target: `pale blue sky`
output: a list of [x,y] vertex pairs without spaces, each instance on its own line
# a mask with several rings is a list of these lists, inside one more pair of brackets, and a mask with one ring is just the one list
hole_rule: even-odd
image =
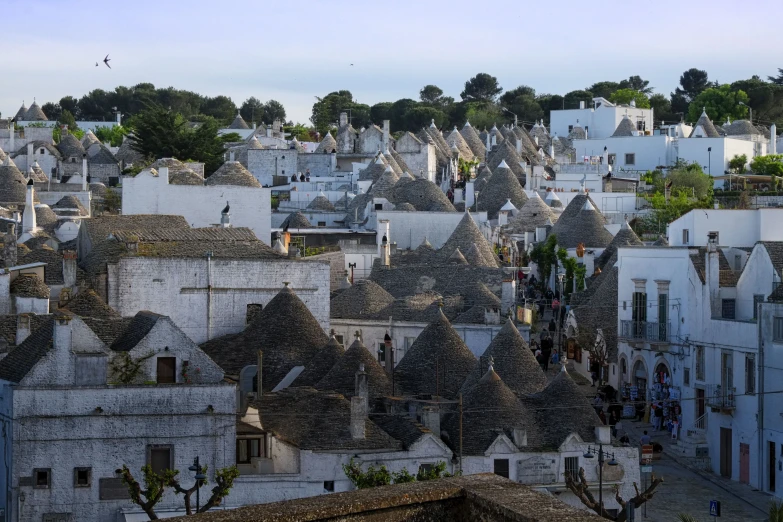
[[[1,0],[0,13],[3,23],[0,59],[0,110],[4,117],[15,113],[22,101],[56,102],[64,95],[80,96],[92,89],[151,82],[159,87],[172,86],[208,95],[227,94],[238,104],[250,96],[281,101],[293,121],[307,121],[314,98],[339,89],[351,90],[359,102],[371,104],[407,97],[417,99],[420,87],[432,82],[457,99],[466,79],[481,71],[497,76],[505,90],[527,83],[539,92],[564,93],[604,80],[618,81],[635,73],[650,81],[657,91],[667,94],[677,85],[681,72],[691,67],[706,69],[713,80],[728,82],[757,74],[765,78],[783,66],[783,33],[779,27],[783,9],[781,0],[742,2],[727,0],[660,0],[655,2],[601,1],[596,2],[500,0],[408,1],[380,2],[369,0],[219,2],[199,0],[143,0],[102,2],[94,0]],[[113,70],[93,66],[110,52]]]

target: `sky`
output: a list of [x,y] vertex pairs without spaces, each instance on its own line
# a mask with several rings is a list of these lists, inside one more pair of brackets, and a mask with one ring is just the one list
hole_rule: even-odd
[[[433,83],[457,99],[467,79],[482,71],[495,76],[506,90],[527,84],[540,93],[563,94],[605,80],[617,81],[638,74],[657,91],[668,95],[678,84],[680,73],[692,67],[708,70],[710,79],[727,83],[756,74],[764,78],[783,66],[783,33],[779,27],[783,11],[782,0],[755,0],[746,4],[732,0],[661,0],[650,2],[560,0],[556,2],[452,0],[430,0],[382,2],[370,0],[320,0],[233,2],[162,0],[153,1],[105,2],[74,0],[1,0],[0,17],[3,21],[3,50],[0,54],[0,113],[5,117],[15,114],[22,102],[56,102],[65,95],[80,97],[96,87],[106,90],[145,82],[194,91],[204,95],[228,95],[238,105],[251,96],[283,102],[290,120],[307,123],[315,98],[343,88],[351,91],[358,102],[370,104],[406,98],[417,99],[420,88]],[[109,53],[112,69],[93,65]]]

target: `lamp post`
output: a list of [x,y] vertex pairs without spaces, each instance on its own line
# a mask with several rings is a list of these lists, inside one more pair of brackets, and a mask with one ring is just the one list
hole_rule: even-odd
[[517,115],[506,108],[505,107],[501,107],[502,110],[514,116],[514,126],[517,127],[518,125],[518,119]]
[[[599,469],[599,516],[603,516],[603,505],[602,494],[603,476],[602,469],[605,461],[605,457],[609,457],[608,465],[617,467],[618,463],[615,459],[614,453],[604,452],[602,443],[599,443],[597,448]],[[588,446],[586,453],[582,454],[584,458],[593,459],[596,448]]]
[[739,101],[738,104],[744,106],[748,107],[749,111],[749,114],[751,125],[753,120],[752,115],[752,107],[741,101]]
[[708,147],[708,173],[711,177],[711,152],[712,148],[710,147]]
[[196,512],[198,513],[200,506],[200,488],[203,480],[207,479],[206,475],[204,475],[202,467],[200,465],[199,458],[200,457],[196,456],[193,464],[188,469],[196,473],[195,477],[196,481]]

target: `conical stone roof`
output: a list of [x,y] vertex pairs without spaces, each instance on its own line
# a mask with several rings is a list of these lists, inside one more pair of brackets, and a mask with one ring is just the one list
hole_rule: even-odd
[[329,340],[325,346],[319,350],[313,358],[306,365],[304,370],[294,381],[293,386],[300,387],[310,386],[315,387],[320,380],[325,376],[343,355],[345,351],[333,334]]
[[214,339],[202,345],[203,350],[230,375],[238,375],[244,366],[256,364],[258,359],[257,350],[263,350],[262,367],[262,387],[264,391],[272,391],[295,366],[305,366],[327,342],[328,338],[311,312],[291,288],[286,286],[269,302],[243,332]]
[[260,150],[264,149],[263,145],[261,144],[255,135],[253,135],[247,143],[247,149],[250,150]]
[[385,172],[387,165],[383,156],[379,154],[373,162],[367,167],[360,171],[359,176],[359,181],[371,180],[374,182]]
[[386,163],[393,171],[399,178],[403,173],[402,168],[398,164],[396,160],[389,150],[387,149],[383,156]]
[[429,180],[423,178],[419,178],[402,184],[398,183],[393,188],[394,202],[399,203],[409,203],[414,206],[417,211],[428,211],[455,212],[454,207],[440,188]]
[[76,137],[66,131],[61,137],[60,141],[57,148],[64,158],[70,158],[77,157],[80,161],[86,150]]
[[[537,439],[533,414],[524,405],[499,375],[490,367],[477,382],[463,396],[463,410],[461,426],[463,455],[483,456],[500,434],[504,434],[513,441],[514,429],[525,430],[529,446]],[[460,443],[460,413],[447,414],[442,427],[448,434],[448,439],[452,448],[458,448]]]
[[644,244],[627,223],[626,221],[607,247],[595,261],[595,265],[603,270],[607,262],[617,250],[619,247],[628,246],[643,246]]
[[52,233],[58,222],[58,217],[47,204],[35,204],[36,225],[41,228],[43,228]]
[[169,170],[169,184],[174,185],[203,185],[205,181],[201,177],[183,163],[175,158],[160,158],[153,163],[148,167],[158,170],[162,167],[167,167]]
[[532,196],[528,198],[528,200],[519,210],[517,214],[509,222],[507,229],[510,233],[514,233],[519,234],[534,231],[538,227],[546,226],[547,221],[556,222],[559,216],[542,200],[538,193],[534,191]]
[[506,203],[510,199],[512,204],[518,209],[520,208],[527,202],[528,198],[523,189],[516,176],[503,160],[493,172],[491,177],[479,195],[478,202],[478,209],[487,211],[489,219],[496,219],[499,211]]
[[487,162],[488,166],[492,171],[494,176],[498,167],[505,161],[507,168],[511,169],[521,184],[526,178],[526,173],[520,164],[522,160],[516,150],[515,146],[509,142],[504,142],[491,152]]
[[295,211],[297,212],[292,213],[285,219],[281,225],[282,230],[283,229],[289,228],[294,229],[298,229],[313,228],[312,224],[309,221],[300,211]]
[[435,321],[429,324],[416,339],[396,367],[395,374],[396,389],[404,395],[437,395],[452,399],[456,397],[463,382],[475,364],[476,359],[441,311]]
[[550,233],[557,235],[557,243],[560,247],[568,249],[577,247],[579,243],[584,243],[585,248],[606,248],[611,242],[613,238],[605,227],[606,221],[604,217],[595,207],[591,199],[585,194],[580,194],[574,197],[556,223]]
[[466,122],[462,129],[461,128],[460,133],[467,144],[469,146],[475,157],[483,160],[486,155],[486,147],[475,128],[471,126],[469,122]]
[[47,117],[44,113],[39,105],[34,101],[33,103],[27,111],[23,119],[26,121],[48,121]]
[[483,190],[492,175],[492,171],[485,165],[479,169],[478,174],[474,182],[474,190],[479,192]]
[[337,149],[337,143],[331,133],[327,132],[322,140],[319,144],[315,151],[317,153],[331,153]]
[[386,308],[392,305],[395,300],[393,296],[375,282],[368,280],[357,280],[353,285],[333,298],[330,303],[330,317],[335,318],[354,318],[373,317]]
[[316,385],[316,389],[334,391],[348,397],[355,396],[355,384],[356,374],[362,365],[367,374],[369,397],[381,397],[391,395],[391,383],[385,371],[380,365],[376,359],[363,344],[358,337],[322,379]]
[[625,115],[616,129],[612,136],[613,137],[625,137],[634,136],[634,132],[636,132],[636,128],[630,118],[626,115]]
[[400,179],[394,171],[391,166],[387,166],[383,174],[373,183],[368,192],[370,194],[374,197],[385,198],[391,202],[393,202],[394,194],[394,188]]
[[456,147],[463,159],[467,161],[472,161],[475,157],[473,152],[459,131],[456,126],[445,140],[450,147]]
[[464,254],[464,258],[469,265],[474,266],[489,266],[489,265],[482,255],[477,245],[474,242],[470,247]]
[[102,319],[120,319],[122,316],[107,304],[91,289],[83,289],[61,308],[81,317],[90,317]]
[[33,165],[28,168],[28,178],[33,180],[35,182],[40,183],[44,183],[48,182],[48,178],[39,165],[36,161]]
[[8,156],[0,167],[0,205],[6,206],[9,204],[24,204],[26,201],[26,186],[27,182],[25,178]]
[[445,261],[458,249],[468,251],[474,244],[487,266],[493,267],[497,267],[498,263],[491,245],[481,233],[475,222],[469,213],[465,213],[463,217],[449,238],[443,246],[438,252],[438,257]]
[[26,107],[24,103],[23,103],[19,110],[17,112],[14,118],[17,121],[25,121],[25,116],[27,112],[28,108]]
[[336,210],[334,206],[323,193],[319,193],[308,205],[307,208],[310,210],[326,212],[331,212]]
[[250,128],[239,112],[237,110],[237,115],[228,128],[231,129],[248,129]]
[[475,368],[467,378],[462,388],[463,394],[478,382],[479,378],[484,374],[491,361],[494,361],[494,370],[515,393],[522,396],[540,392],[547,386],[547,378],[529,347],[510,318],[491,342],[478,362]]
[[92,131],[93,130],[89,129],[85,132],[81,141],[82,145],[86,150],[89,146],[93,144],[100,143],[100,141],[97,137]]
[[208,186],[227,185],[261,188],[261,185],[255,177],[238,161],[227,161],[216,171],[205,180],[204,184]]
[[468,265],[468,263],[458,247],[454,251],[448,259],[447,262],[450,264],[464,265]]
[[705,111],[703,111],[700,117],[694,126],[691,135],[692,138],[698,127],[702,127],[706,137],[720,137],[720,135],[715,127],[713,123],[709,118]]

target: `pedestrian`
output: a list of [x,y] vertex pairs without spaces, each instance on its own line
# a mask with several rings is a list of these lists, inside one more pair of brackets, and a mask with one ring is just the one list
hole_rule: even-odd
[[552,355],[551,363],[554,365],[555,365],[559,364],[559,360],[560,360],[559,354],[557,350],[555,350]]
[[647,430],[645,430],[640,440],[641,445],[649,445],[651,442],[651,438],[648,434]]
[[553,337],[557,327],[554,316],[550,319],[550,321],[548,327],[549,332]]
[[664,414],[663,403],[659,402],[655,410],[654,421],[655,431],[659,431],[663,429],[662,424],[663,426],[663,420]]
[[553,340],[548,336],[544,339],[542,339],[541,346],[541,361],[544,372],[548,371],[548,367],[552,352],[553,346]]
[[635,411],[636,415],[634,420],[637,421],[642,421],[644,417],[645,410],[645,406],[643,402],[640,401],[635,404]]
[[599,363],[598,363],[597,359],[591,359],[589,367],[592,381],[591,387],[595,387],[596,383],[598,379],[598,373],[600,369]]

